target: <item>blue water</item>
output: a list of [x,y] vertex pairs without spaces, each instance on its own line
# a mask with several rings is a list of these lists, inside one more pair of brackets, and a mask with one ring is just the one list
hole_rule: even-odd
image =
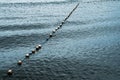
[[[29,60],[36,60],[43,61],[44,66],[40,68],[49,67],[54,73],[50,73],[48,69],[43,69],[46,73],[53,75],[49,78],[53,78],[57,75],[61,75],[65,78],[58,77],[58,80],[64,79],[67,80],[119,80],[120,78],[120,36],[120,0],[9,0],[11,1],[5,0],[0,0],[0,69],[0,74],[5,74],[1,72],[1,71],[9,69],[12,66],[16,66],[16,63],[19,59],[23,59],[25,54],[30,52],[36,45],[44,42],[48,36],[49,33],[59,25],[61,21],[65,18],[77,3],[79,2],[80,4],[76,11],[72,15],[66,22],[62,29],[56,33],[52,39],[47,43],[45,45],[41,52],[35,56],[34,56]],[[63,73],[59,74],[53,70],[59,61],[58,69]],[[65,72],[66,68],[69,71],[74,71],[69,74]],[[89,70],[93,70],[94,74],[89,73]],[[52,79],[44,79],[46,77],[43,75],[44,77],[43,80],[54,80]],[[84,68],[88,69],[84,75]],[[35,66],[31,64],[27,64],[27,66]],[[20,73],[18,77],[23,77]],[[26,66],[23,70],[27,70]],[[85,75],[86,78],[81,78]],[[72,73],[72,75],[75,78],[71,78]],[[44,62],[47,59],[48,62]],[[2,75],[0,77],[2,80]],[[54,64],[51,66],[49,65]]]

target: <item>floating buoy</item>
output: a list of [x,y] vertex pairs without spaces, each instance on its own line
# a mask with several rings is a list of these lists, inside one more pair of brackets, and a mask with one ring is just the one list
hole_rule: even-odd
[[50,34],[49,37],[52,37],[54,35]]
[[52,33],[55,33],[57,31],[53,30]]
[[50,40],[48,39],[50,38],[46,39],[46,41]]
[[67,19],[67,18],[66,16],[64,21],[68,20]]
[[32,55],[34,53],[29,53],[29,55]]
[[60,29],[60,26],[56,27],[59,29]]
[[35,50],[32,50],[32,53],[35,54]]
[[60,24],[60,27],[62,27],[62,24]]
[[55,31],[59,30],[57,29],[59,28],[55,28]]
[[62,23],[63,25],[65,21],[62,21]]
[[36,51],[40,50],[42,47],[43,46],[40,45],[36,46]]
[[38,48],[41,49],[42,47],[42,45],[38,45]]
[[10,68],[7,73],[10,77],[13,73],[13,72]]
[[18,62],[18,65],[22,65],[22,61],[20,59]]
[[27,54],[25,56],[26,58],[30,58],[28,57],[31,55]]

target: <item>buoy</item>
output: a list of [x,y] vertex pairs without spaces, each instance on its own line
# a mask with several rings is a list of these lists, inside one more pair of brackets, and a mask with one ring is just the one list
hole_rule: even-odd
[[40,45],[36,46],[36,51],[40,50],[42,47],[43,46]]
[[42,47],[42,45],[38,45],[38,48],[41,49]]
[[40,48],[36,47],[36,51],[39,51],[39,49]]
[[66,16],[64,21],[68,20],[67,19],[67,18]]
[[18,62],[18,65],[22,65],[22,61],[20,59]]
[[60,26],[58,26],[58,29],[60,29]]
[[55,33],[57,31],[53,30],[52,33]]
[[54,35],[50,34],[49,37],[52,37]]
[[63,25],[65,21],[62,21],[62,23]]
[[29,54],[26,54],[25,57],[28,58],[29,58]]
[[10,68],[7,73],[10,77],[13,73],[13,72]]
[[32,53],[35,54],[35,50],[32,50]]
[[55,28],[55,31],[59,30],[57,29],[59,28]]
[[34,53],[29,53],[29,55],[32,55]]
[[60,24],[60,27],[62,27],[62,24]]
[[46,41],[50,40],[48,39],[50,38],[46,39]]

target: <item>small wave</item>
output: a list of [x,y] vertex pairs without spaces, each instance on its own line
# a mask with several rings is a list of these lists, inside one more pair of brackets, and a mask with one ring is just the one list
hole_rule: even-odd
[[[78,2],[79,0],[10,0],[10,1],[5,1],[3,0],[3,1],[0,1],[0,7],[6,7],[8,4],[9,6],[15,6],[16,7],[17,5],[20,5],[21,6],[22,5],[22,6],[26,6],[27,5],[29,6],[30,5],[30,6],[34,6],[34,5],[44,5],[44,4],[61,4],[61,3]],[[81,0],[80,1],[81,1]]]
[[0,25],[0,31],[11,31],[22,30],[26,30],[39,29],[44,29],[52,27],[51,26],[51,24],[47,23],[36,23],[32,24],[28,24],[14,25]]
[[7,37],[17,35],[21,36],[19,35],[28,35],[35,34],[46,33],[50,30],[52,29],[32,29],[30,30],[19,30],[11,31],[13,30],[4,31],[0,31],[0,37],[5,37],[6,36]]
[[34,3],[39,2],[43,3],[54,2],[62,2],[67,0],[11,0],[7,1],[5,0],[1,0],[0,3],[28,3],[33,2]]
[[12,20],[21,19],[25,19],[25,17],[0,17],[0,20]]
[[[69,25],[87,25],[91,24],[104,23],[113,22],[111,23],[115,22],[119,22],[117,21],[120,20],[120,17],[114,17],[110,18],[97,18],[85,20],[78,21],[80,20],[72,21],[67,21],[66,23],[67,27]],[[119,24],[118,23],[118,25],[119,25]]]
[[[6,31],[2,33],[1,31],[0,34],[0,43],[1,41],[0,45],[0,49],[4,49],[2,48],[7,49],[15,48],[19,46],[20,48],[20,46],[23,47],[28,46],[29,44],[29,46],[34,44],[43,43],[47,37],[46,35],[48,34],[44,32],[46,31],[38,30],[39,31],[35,30],[28,30],[30,31],[26,30],[22,30],[20,31]],[[1,33],[3,35],[1,38]],[[34,32],[37,31],[36,33]]]

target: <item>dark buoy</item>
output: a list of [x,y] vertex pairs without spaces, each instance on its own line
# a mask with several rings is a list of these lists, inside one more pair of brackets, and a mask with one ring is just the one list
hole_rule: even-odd
[[50,38],[46,39],[46,41],[50,40],[48,39]]
[[26,58],[30,58],[28,57],[31,55],[27,54],[25,56]]
[[35,50],[32,50],[32,53],[35,54]]
[[13,72],[10,68],[7,73],[10,77],[13,73]]
[[29,55],[32,55],[34,53],[29,53]]
[[64,21],[66,21],[68,17],[67,18],[66,16]]
[[40,48],[36,47],[36,51],[39,51],[39,49]]
[[18,65],[22,65],[22,61],[20,59],[18,62]]

